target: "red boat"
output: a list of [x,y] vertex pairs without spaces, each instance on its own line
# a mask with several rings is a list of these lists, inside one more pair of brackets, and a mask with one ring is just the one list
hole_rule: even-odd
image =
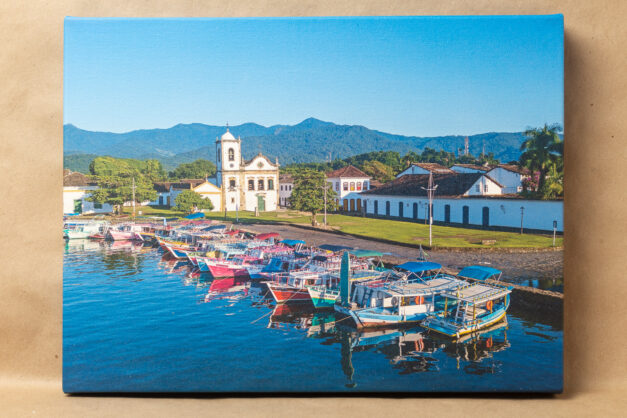
[[208,264],[207,266],[211,275],[215,278],[250,278],[248,271],[246,266],[234,266],[230,264]]
[[339,285],[339,279],[328,274],[309,271],[295,271],[285,274],[279,274],[271,276],[274,280],[265,282],[274,299],[278,303],[303,302],[312,301],[306,286],[324,286],[331,287]]

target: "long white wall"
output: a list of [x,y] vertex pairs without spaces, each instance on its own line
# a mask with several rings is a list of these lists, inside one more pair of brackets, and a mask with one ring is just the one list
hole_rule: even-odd
[[[482,227],[484,219],[484,208],[488,208],[489,226],[520,228],[521,220],[521,206],[523,209],[523,228],[551,231],[553,230],[553,221],[557,221],[557,231],[563,232],[563,201],[510,199],[504,198],[434,198],[433,205],[433,211],[434,221],[447,222],[463,224],[464,205],[468,208],[468,224]],[[403,218],[414,219],[414,204],[416,204],[417,212],[417,219],[424,219],[427,212],[428,198],[415,197],[362,195],[354,193],[345,197],[345,199],[361,199],[367,214],[375,215],[375,201],[378,201],[378,215],[386,216],[386,202],[389,202],[389,216],[398,217],[400,212],[399,203],[403,205]],[[447,204],[449,207],[449,220],[445,218]]]
[[74,209],[75,201],[81,201],[82,209],[82,213],[86,214],[99,213],[109,213],[113,211],[111,204],[102,204],[102,207],[96,208],[96,203],[87,200],[91,195],[91,191],[96,190],[98,187],[90,186],[83,187],[79,186],[74,187],[72,186],[65,186],[63,189],[63,213],[68,214],[75,213]]

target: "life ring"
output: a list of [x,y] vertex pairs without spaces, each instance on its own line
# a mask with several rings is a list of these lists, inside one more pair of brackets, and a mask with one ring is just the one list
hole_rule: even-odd
[[392,296],[391,302],[393,306],[397,306],[398,302],[398,299],[395,295],[393,298]]
[[492,312],[493,306],[493,301],[489,300],[491,301],[488,301],[486,306],[489,311]]
[[493,341],[492,337],[489,337],[486,342],[486,346],[487,348],[491,348],[493,345]]
[[415,303],[416,305],[420,305],[424,303],[424,300],[422,296],[417,296],[415,299]]

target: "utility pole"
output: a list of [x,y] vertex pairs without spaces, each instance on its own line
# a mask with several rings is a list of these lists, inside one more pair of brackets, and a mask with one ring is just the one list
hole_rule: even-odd
[[133,218],[135,218],[135,191],[136,187],[135,184],[135,180],[133,176],[132,181],[132,204]]
[[325,180],[326,185],[321,187],[324,191],[324,223],[325,229],[327,226],[327,192],[329,185],[329,183]]
[[429,174],[428,188],[421,187],[422,189],[427,191],[429,203],[428,209],[429,225],[429,245],[432,246],[432,229],[433,217],[432,212],[433,202],[432,204],[433,199],[433,195],[438,186],[433,184],[433,175],[431,171]]

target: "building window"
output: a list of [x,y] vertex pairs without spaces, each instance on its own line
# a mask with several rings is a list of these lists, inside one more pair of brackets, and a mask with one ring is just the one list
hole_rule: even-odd
[[228,151],[228,160],[230,161],[234,161],[235,159],[234,155],[234,151],[231,147]]
[[268,190],[274,190],[274,183],[273,179],[268,179]]
[[335,182],[335,190],[338,191],[339,191],[340,187],[340,182]]
[[229,189],[231,190],[235,190],[236,186],[236,184],[235,179],[230,179],[229,182]]
[[366,191],[368,190],[368,183],[369,182],[365,181],[363,183],[363,190]]
[[348,191],[348,182],[343,182],[343,189],[344,191]]
[[357,182],[356,185],[357,191],[361,191],[362,189],[362,184],[361,182]]
[[280,185],[280,190],[283,191],[283,185]]
[[292,189],[292,185],[290,185],[289,188],[290,192]]
[[102,203],[94,203],[94,209],[102,209],[103,206]]
[[263,179],[259,179],[258,182],[258,190],[264,190],[264,181]]
[[476,186],[476,192],[479,193],[481,192],[480,186],[478,183]]
[[231,203],[235,203],[235,198],[231,198]]
[[354,182],[350,182],[350,191],[355,191],[355,184]]
[[159,205],[162,206],[163,206],[163,196],[160,196],[159,199]]
[[254,191],[254,179],[253,181],[252,179],[248,181],[248,190],[250,191]]
[[374,203],[374,214],[376,215],[380,214],[378,212],[378,200],[375,200]]
[[486,184],[488,183],[484,184],[484,193],[487,193],[488,191],[488,184]]

